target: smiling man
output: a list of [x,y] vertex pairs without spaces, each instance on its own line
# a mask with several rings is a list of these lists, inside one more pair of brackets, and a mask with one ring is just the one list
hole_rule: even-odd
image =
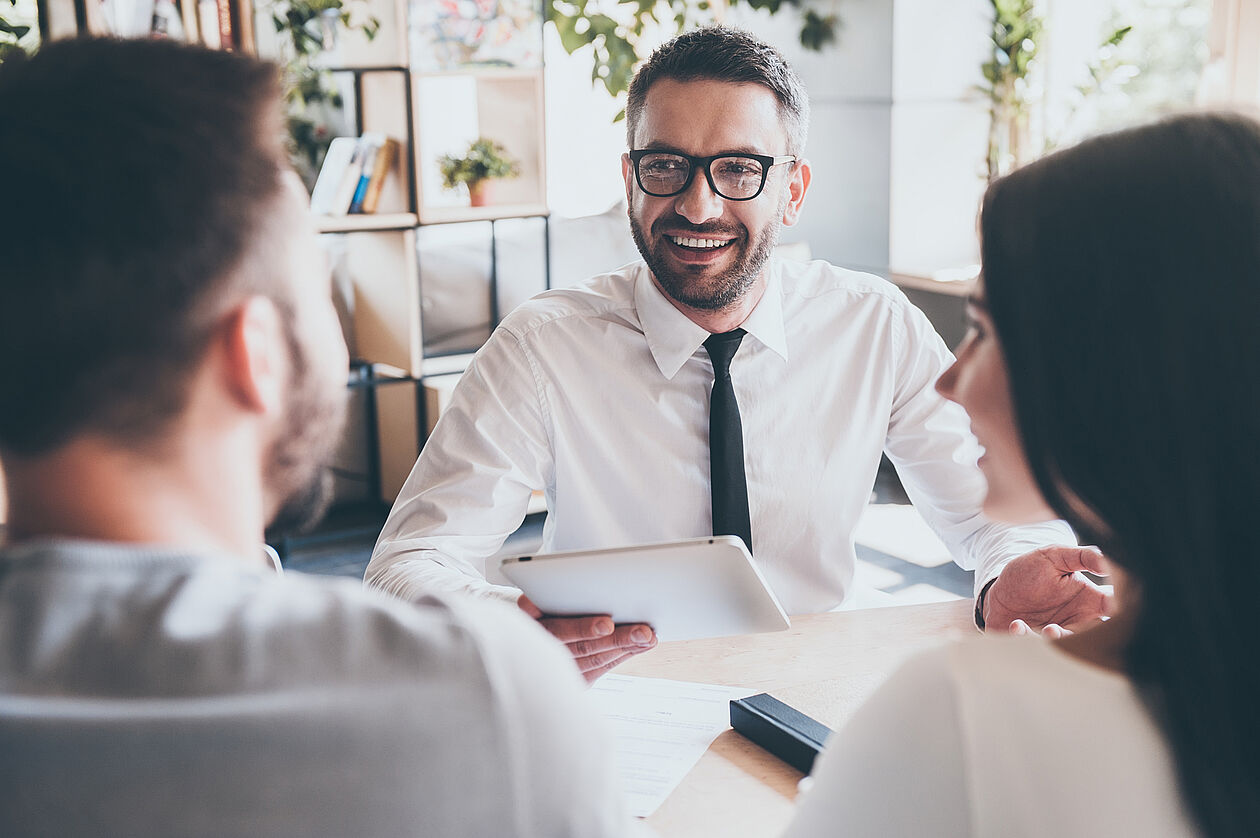
[[[846,271],[823,262],[789,263],[771,256],[781,227],[797,223],[812,176],[804,154],[809,104],[799,79],[776,50],[737,30],[714,26],[685,34],[662,46],[637,73],[626,103],[629,151],[621,158],[632,232],[645,261],[536,298],[510,314],[473,361],[400,495],[368,568],[367,581],[410,599],[436,588],[517,599],[519,591],[487,582],[487,561],[521,522],[531,490],[544,490],[548,507],[543,550],[598,548],[720,534],[741,536],[787,611],[813,613],[840,605],[853,590],[854,534],[884,450],[896,465],[912,499],[964,568],[976,568],[982,619],[1004,629],[1017,616],[1039,625],[1097,619],[1104,595],[1076,571],[1095,556],[1078,548],[1036,548],[1072,540],[1062,523],[1011,529],[980,518],[984,485],[966,415],[932,390],[936,379],[953,359],[926,319],[894,286],[876,277]],[[520,605],[567,644],[588,680],[655,643],[647,626],[614,626],[606,616],[565,619],[542,615],[523,597]]]

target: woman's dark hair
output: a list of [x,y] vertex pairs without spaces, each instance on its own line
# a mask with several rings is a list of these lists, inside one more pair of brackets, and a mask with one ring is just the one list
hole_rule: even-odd
[[1126,652],[1126,667],[1171,744],[1185,800],[1204,832],[1212,836],[1260,836],[1260,654],[1254,651],[1260,560],[1255,522],[1260,514],[1260,316],[1260,124],[1238,115],[1196,113],[1093,139],[1028,166],[994,183],[986,193],[981,220],[985,295],[1010,373],[1017,422],[1034,475],[1048,502],[1088,540],[1099,544],[1134,580],[1140,593],[1135,628]]

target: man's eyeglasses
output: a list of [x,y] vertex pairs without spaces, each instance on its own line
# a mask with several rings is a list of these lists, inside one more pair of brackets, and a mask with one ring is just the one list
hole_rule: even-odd
[[705,157],[696,157],[677,153],[642,149],[629,152],[639,186],[646,194],[657,197],[670,197],[684,192],[690,185],[697,170],[703,170],[712,192],[727,200],[742,201],[754,199],[762,192],[770,170],[775,166],[796,161],[796,156],[770,156],[750,154],[724,154]]

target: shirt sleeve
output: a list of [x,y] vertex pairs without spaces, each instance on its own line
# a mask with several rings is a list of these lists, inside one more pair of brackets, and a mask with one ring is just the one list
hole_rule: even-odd
[[516,334],[501,326],[476,356],[461,379],[389,514],[365,574],[366,583],[413,602],[427,593],[461,593],[513,601],[520,593],[515,589],[486,582],[486,564],[525,517],[531,493],[549,485],[554,463],[544,402],[535,364]]
[[482,657],[494,686],[506,759],[510,760],[519,829],[513,834],[538,838],[600,838],[643,833],[633,832],[612,757],[611,738],[588,700],[585,688],[572,659],[559,643],[533,621],[501,604],[459,603],[454,606],[469,613],[480,638]]
[[915,507],[948,547],[959,567],[975,571],[974,588],[976,595],[1013,558],[1046,545],[1075,545],[1075,535],[1064,521],[1016,527],[987,521],[980,513],[987,487],[977,464],[981,449],[972,432],[965,410],[936,393],[935,382],[955,360],[924,314],[899,295],[893,326],[893,356],[894,396],[885,449]]
[[797,810],[784,838],[818,838],[841,835],[851,838],[921,835],[964,838],[972,834],[969,792],[956,696],[948,670],[947,652],[939,648],[909,661],[872,695],[845,726],[830,738],[798,803]]

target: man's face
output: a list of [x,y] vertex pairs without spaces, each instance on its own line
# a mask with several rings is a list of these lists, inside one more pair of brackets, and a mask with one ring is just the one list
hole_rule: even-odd
[[348,356],[338,318],[332,303],[329,270],[310,223],[306,195],[296,177],[289,177],[281,200],[277,264],[287,276],[276,278],[290,288],[292,316],[284,322],[290,354],[290,380],[285,415],[267,457],[263,474],[269,499],[275,511],[272,525],[295,530],[316,523],[331,498],[331,482],[324,467],[330,462],[339,440],[344,419]]
[[[646,195],[638,186],[628,154],[622,161],[631,228],[636,244],[662,291],[679,303],[699,310],[722,310],[742,298],[759,279],[766,260],[777,240],[780,223],[793,224],[808,181],[802,166],[779,165],[770,170],[762,193],[752,200],[731,201],[714,194],[703,172],[697,170],[685,191],[669,198]],[[777,157],[788,153],[787,134],[780,119],[776,97],[770,89],[756,84],[735,84],[711,80],[678,81],[664,78],[649,89],[632,148],[679,152],[696,157],[743,152]]]

